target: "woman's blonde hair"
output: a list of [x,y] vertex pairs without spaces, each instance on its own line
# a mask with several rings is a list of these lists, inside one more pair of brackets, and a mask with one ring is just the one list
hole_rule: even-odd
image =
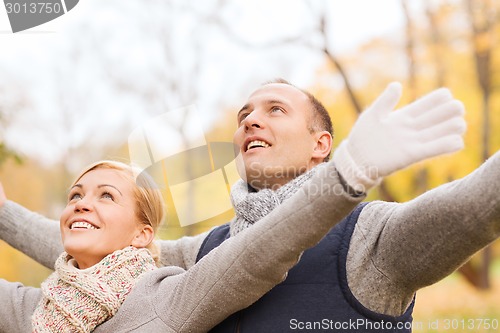
[[[141,223],[151,226],[156,234],[165,214],[164,201],[161,193],[156,183],[148,173],[121,162],[109,160],[103,160],[94,163],[88,166],[81,172],[72,185],[73,186],[86,174],[92,170],[101,169],[111,169],[119,171],[122,176],[132,184],[136,205],[135,210],[136,216]],[[158,266],[159,263],[159,250],[153,240],[147,247]]]

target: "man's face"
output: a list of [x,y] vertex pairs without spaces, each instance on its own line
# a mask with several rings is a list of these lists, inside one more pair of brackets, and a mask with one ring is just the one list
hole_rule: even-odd
[[302,91],[288,84],[274,83],[265,85],[253,93],[238,114],[238,128],[234,135],[233,142],[239,147],[238,168],[241,177],[256,189],[269,188],[275,189],[284,184],[313,167],[317,162],[313,156],[317,141],[317,133],[310,133],[311,104],[308,98]]

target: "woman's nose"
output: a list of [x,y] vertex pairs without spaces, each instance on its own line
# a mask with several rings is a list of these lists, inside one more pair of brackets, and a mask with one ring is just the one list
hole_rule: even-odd
[[84,197],[82,199],[78,200],[75,204],[75,211],[80,212],[87,212],[92,210],[91,203],[90,205],[89,199],[88,199]]

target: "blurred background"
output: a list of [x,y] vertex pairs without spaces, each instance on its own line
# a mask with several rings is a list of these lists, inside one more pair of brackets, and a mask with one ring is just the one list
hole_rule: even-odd
[[[403,105],[439,87],[446,86],[465,104],[467,121],[466,148],[461,152],[422,163],[389,177],[368,198],[403,202],[439,185],[467,175],[500,148],[500,47],[497,42],[500,31],[500,2],[491,0],[349,0],[232,0],[151,0],[145,1],[83,0],[68,14],[35,29],[15,34],[10,33],[5,12],[0,13],[0,106],[0,178],[9,199],[56,220],[65,204],[68,186],[81,168],[98,159],[130,160],[128,140],[131,133],[148,120],[180,107],[196,105],[195,121],[203,127],[205,143],[231,142],[236,126],[236,114],[252,91],[268,80],[281,77],[315,94],[331,113],[336,131],[335,146],[346,136],[357,117],[391,81],[401,81],[404,86]],[[416,332],[438,332],[428,325],[439,319],[442,330],[445,320],[500,319],[500,242],[475,255],[461,270],[436,285],[424,289],[418,294],[415,312]],[[36,286],[51,272],[0,241],[0,278]],[[168,214],[159,238],[173,239],[202,232],[230,220],[234,212],[228,210],[212,218],[184,227],[180,225],[167,179],[161,178]],[[181,146],[190,140],[186,127],[193,116],[179,120],[171,129],[181,140],[165,138],[165,144]],[[198,162],[185,157],[183,163],[169,165],[171,172],[186,172],[186,165],[196,168]],[[496,330],[476,326],[471,329],[459,322],[457,332],[492,332]],[[202,201],[191,198],[194,209],[202,209],[216,199],[209,195]]]

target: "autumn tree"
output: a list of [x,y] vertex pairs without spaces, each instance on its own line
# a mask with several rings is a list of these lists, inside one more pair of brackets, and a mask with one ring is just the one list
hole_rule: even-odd
[[21,84],[7,73],[3,73],[0,77],[0,155],[0,168],[7,160],[12,159],[19,163],[22,161],[21,156],[5,142],[5,134],[8,128],[14,121],[19,112],[26,108],[29,103],[28,99],[25,95]]

